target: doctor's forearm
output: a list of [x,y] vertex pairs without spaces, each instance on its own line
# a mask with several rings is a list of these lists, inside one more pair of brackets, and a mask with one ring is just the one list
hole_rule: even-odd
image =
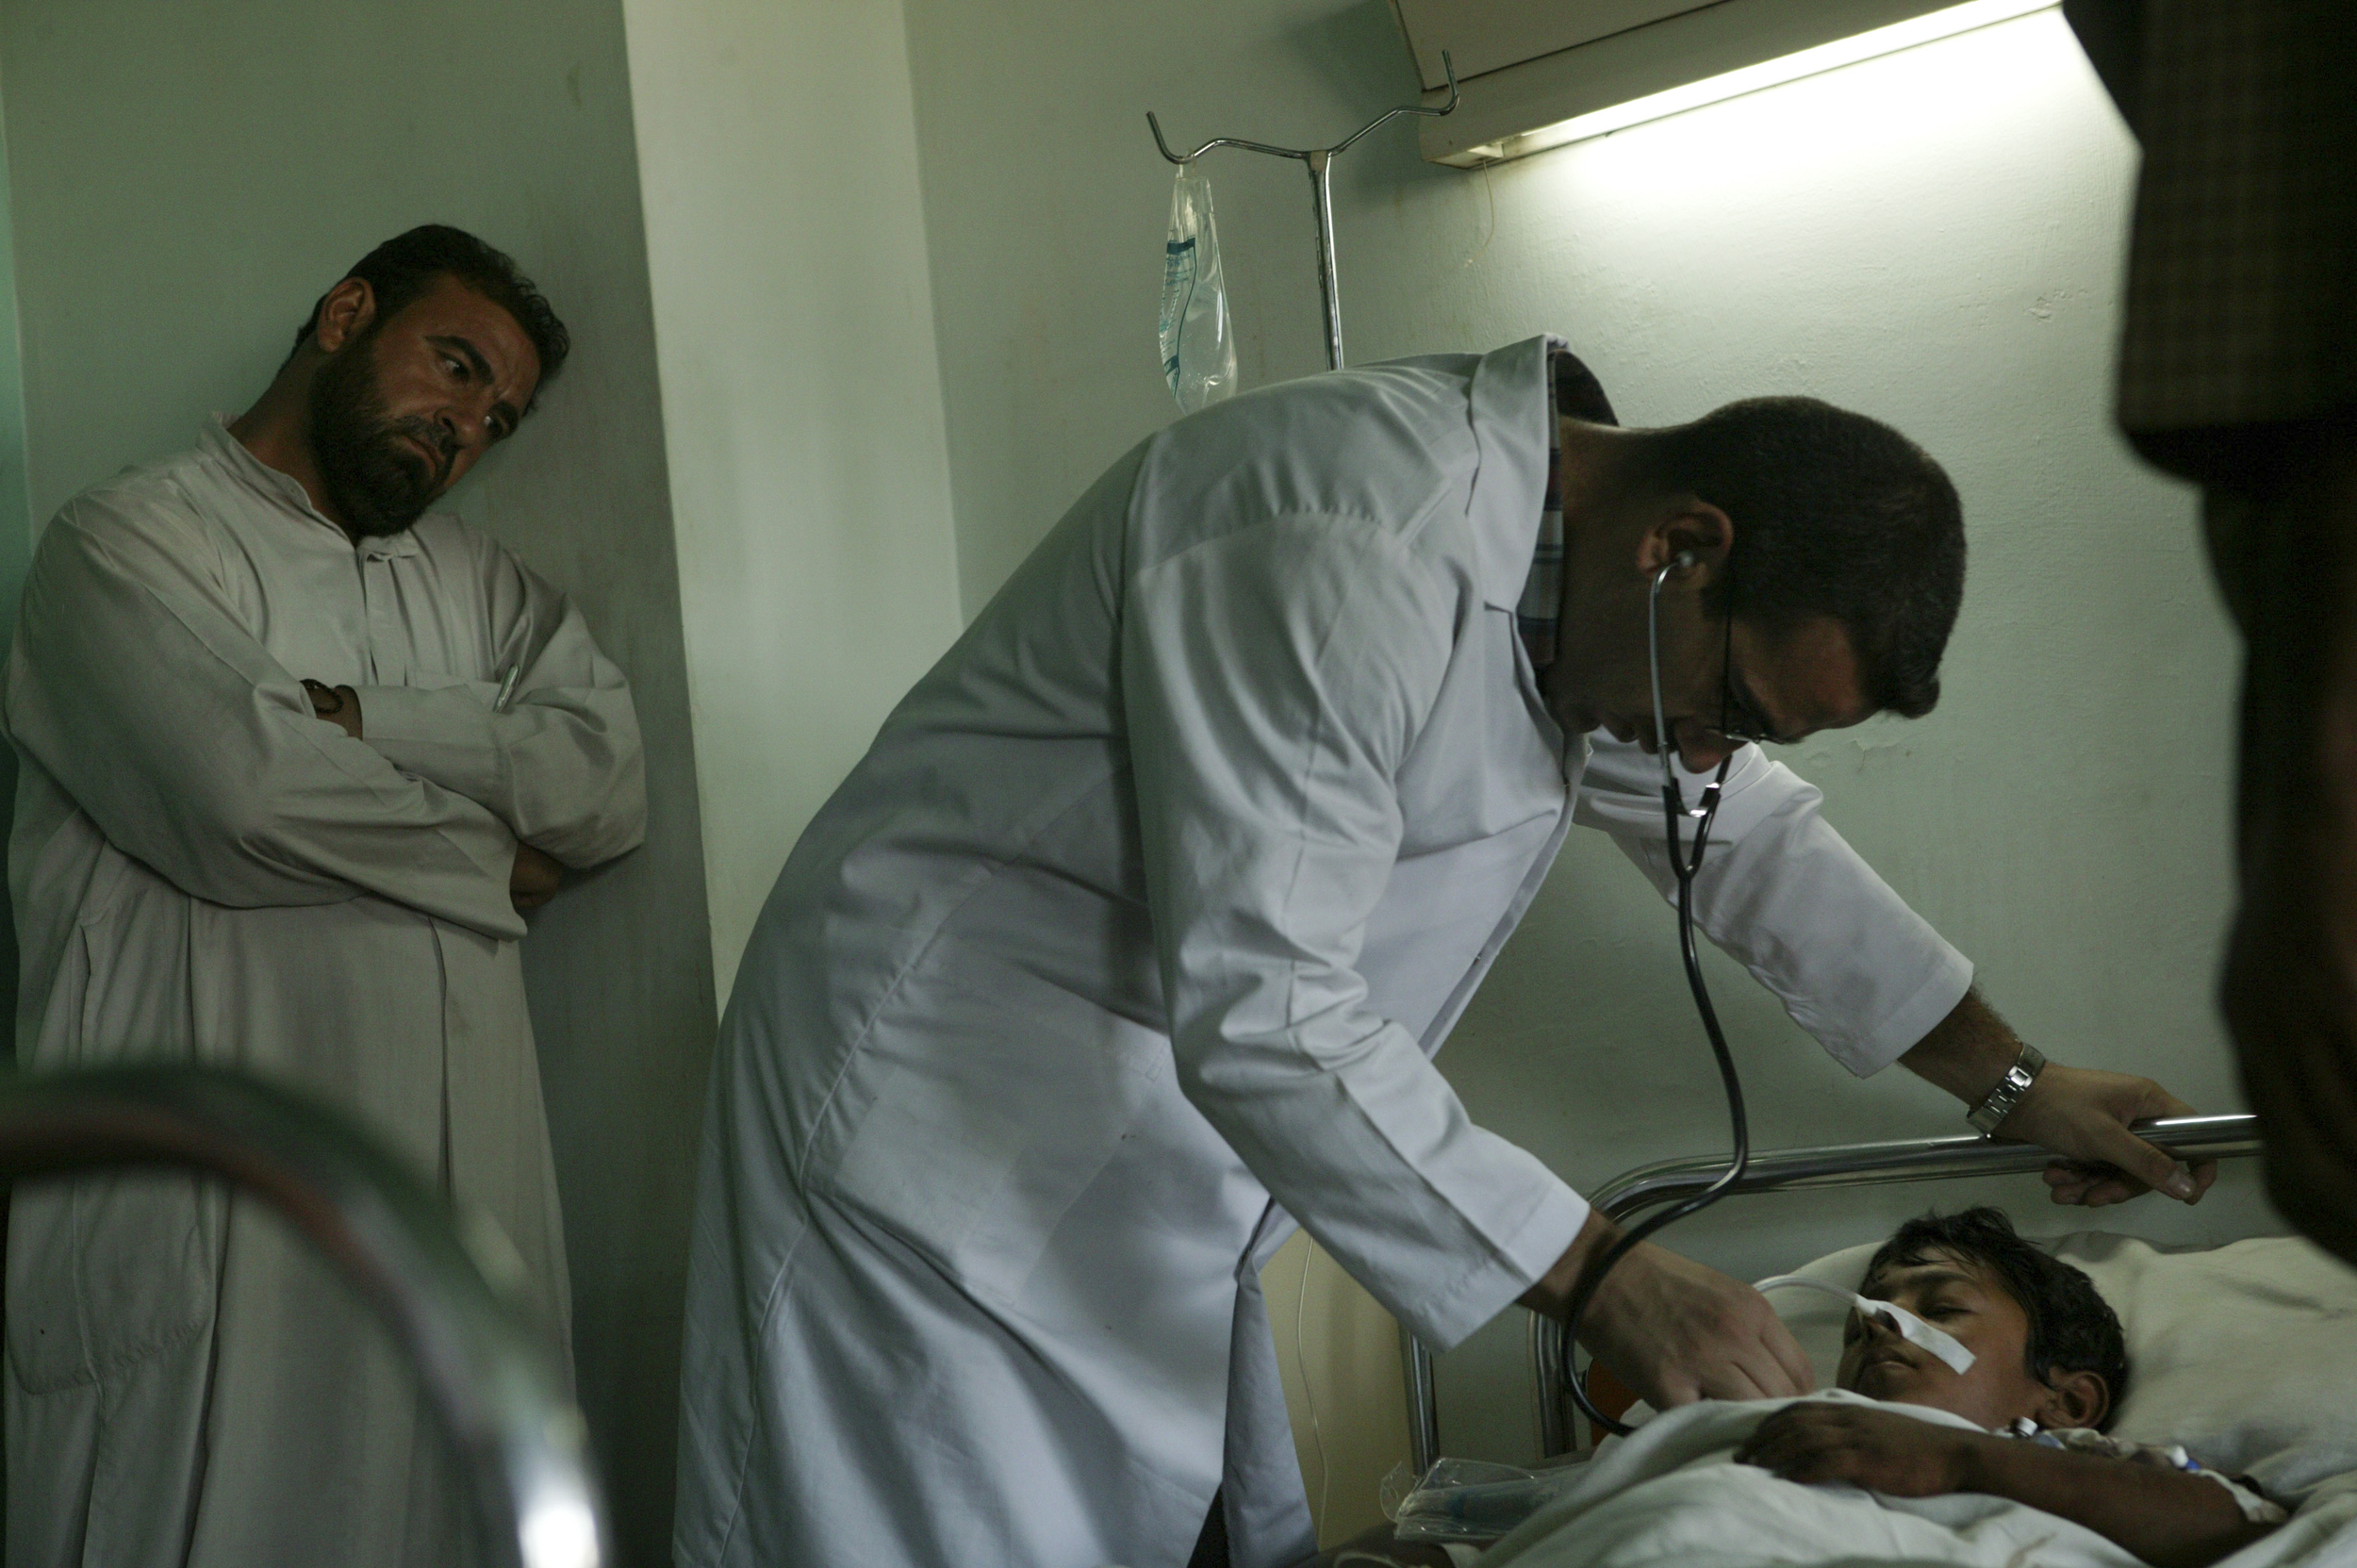
[[1568,1312],[1573,1295],[1588,1270],[1621,1237],[1621,1229],[1599,1212],[1591,1209],[1580,1230],[1560,1259],[1518,1299],[1518,1304],[1545,1315],[1560,1318]]
[[1999,1083],[2019,1055],[2022,1041],[1974,988],[1969,990],[1948,1015],[1898,1060],[1909,1070],[1970,1106],[1979,1103]]

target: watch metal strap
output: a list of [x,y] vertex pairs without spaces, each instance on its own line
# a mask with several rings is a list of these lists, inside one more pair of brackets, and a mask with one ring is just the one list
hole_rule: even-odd
[[1985,1135],[1991,1135],[2023,1098],[2046,1064],[2046,1059],[2033,1047],[2024,1042],[2017,1060],[1988,1095],[1968,1112],[1967,1119],[1973,1128]]

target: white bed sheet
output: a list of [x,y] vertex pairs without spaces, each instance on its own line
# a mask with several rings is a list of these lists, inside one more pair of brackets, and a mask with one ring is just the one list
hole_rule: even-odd
[[[1965,1494],[1925,1499],[1886,1498],[1847,1486],[1799,1486],[1731,1461],[1733,1451],[1765,1415],[1791,1401],[1697,1404],[1656,1416],[1628,1439],[1606,1446],[1575,1486],[1479,1558],[1480,1568],[1776,1568],[1786,1564],[1871,1568],[1934,1564],[1968,1568],[2143,1568],[2127,1551],[2080,1526],[2003,1499]],[[2291,1523],[2220,1563],[2219,1568],[2341,1568],[2357,1556],[2357,1487],[2321,1487]],[[1937,1423],[1965,1425],[1944,1412],[1891,1404],[1886,1408]],[[1856,1399],[1836,1390],[1812,1398]]]

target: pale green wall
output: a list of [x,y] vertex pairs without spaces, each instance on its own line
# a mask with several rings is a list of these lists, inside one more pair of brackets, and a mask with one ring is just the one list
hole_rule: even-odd
[[[26,470],[22,359],[19,338],[14,248],[7,158],[5,95],[0,93],[0,648],[11,640],[32,538]],[[6,888],[0,885],[0,1018],[13,1019],[18,992],[17,955]],[[16,765],[14,750],[0,742],[0,810],[12,809]]]
[[618,0],[542,0],[487,7],[449,0],[252,0],[196,8],[156,0],[11,0],[0,13],[36,514],[124,464],[187,445],[209,410],[240,408],[261,389],[315,297],[373,243],[420,221],[454,222],[512,251],[544,287],[575,332],[576,356],[520,434],[458,492],[457,503],[580,599],[602,643],[632,677],[649,746],[651,824],[646,847],[566,893],[537,917],[524,953],[568,1217],[582,1395],[602,1454],[629,1562],[667,1561],[685,1217],[714,1013],[679,605]]
[[[2189,494],[2141,470],[2106,426],[2107,374],[2133,149],[2053,13],[1477,174],[1423,165],[1405,124],[1378,133],[1336,166],[1343,319],[1353,359],[1493,346],[1553,329],[1591,360],[1630,423],[1676,421],[1752,392],[1811,392],[1892,420],[1949,464],[1967,503],[1973,573],[1937,714],[1813,740],[1788,758],[1826,790],[1830,818],[1980,966],[1991,999],[2057,1058],[2151,1072],[2209,1110],[2237,1103],[2209,991],[2228,891],[2225,834],[2232,647],[2195,546]],[[1384,0],[1204,0],[1182,13],[1045,0],[1014,9],[908,0],[965,609],[970,615],[1100,467],[1173,415],[1151,346],[1170,175],[1142,123],[1150,107],[1175,140],[1330,140],[1415,89]],[[1478,1119],[1525,1144],[1578,1185],[1655,1158],[1724,1148],[1723,1110],[1675,965],[1670,916],[1601,837],[1579,834],[1441,1061]],[[1712,968],[1765,1147],[1958,1131],[1957,1107],[1900,1072],[1854,1084],[1729,965]],[[1208,158],[1248,386],[1323,367],[1300,167],[1227,152]],[[1677,1245],[1751,1278],[1955,1191],[1911,1188],[1838,1206],[1788,1198],[1690,1226]],[[1443,1430],[1449,1451],[1511,1459],[1531,1449],[1519,1313],[1509,1312],[1443,1365]],[[2192,1214],[2146,1200],[2125,1222],[2181,1237],[2273,1225],[2246,1169]],[[2067,1229],[2029,1177],[1996,1188],[2040,1230]]]
[[625,0],[696,735],[714,964],[724,999],[750,927],[801,827],[865,749],[886,711],[955,635],[959,624],[946,454],[906,54],[899,0]]
[[[7,164],[5,94],[0,92],[0,646],[11,639],[32,539],[26,486],[21,352],[19,345],[13,239]],[[0,1019],[13,1020],[19,993],[18,957],[8,895],[0,885]],[[0,741],[0,810],[11,811],[17,767],[13,749]],[[5,1508],[0,1506],[0,1530],[5,1530]]]
[[17,608],[16,598],[29,553],[31,538],[28,479],[26,471],[23,371],[18,324],[15,253],[7,159],[5,96],[0,94],[0,622],[12,630]]

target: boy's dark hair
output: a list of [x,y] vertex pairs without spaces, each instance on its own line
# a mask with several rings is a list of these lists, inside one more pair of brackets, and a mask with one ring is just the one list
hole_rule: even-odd
[[1691,493],[1728,514],[1737,532],[1713,614],[1733,611],[1770,630],[1787,630],[1810,618],[1829,615],[1846,628],[1858,658],[1865,694],[1878,708],[1913,718],[1930,711],[1940,694],[1937,669],[1961,604],[1966,553],[1959,499],[1943,468],[1914,442],[1886,424],[1810,397],[1755,398],[1727,404],[1687,425],[1642,433],[1638,477],[1658,490]]
[[[541,387],[555,377],[570,351],[569,334],[549,303],[510,256],[463,230],[438,223],[417,226],[377,246],[342,275],[366,279],[374,293],[376,312],[373,324],[380,324],[432,289],[442,276],[454,277],[512,315],[531,341],[539,361]],[[297,350],[312,334],[324,294],[314,304],[294,338]]]
[[1977,1206],[1951,1215],[1929,1214],[1905,1222],[1873,1255],[1865,1273],[1869,1281],[1887,1268],[1912,1266],[1942,1254],[1980,1266],[2023,1309],[2029,1324],[2024,1358],[2029,1374],[2049,1386],[2054,1371],[2092,1371],[2103,1378],[2111,1398],[2100,1428],[2107,1427],[2125,1394],[2129,1371],[2120,1320],[2084,1272],[2058,1260],[2017,1233],[2007,1214],[1992,1206]]

